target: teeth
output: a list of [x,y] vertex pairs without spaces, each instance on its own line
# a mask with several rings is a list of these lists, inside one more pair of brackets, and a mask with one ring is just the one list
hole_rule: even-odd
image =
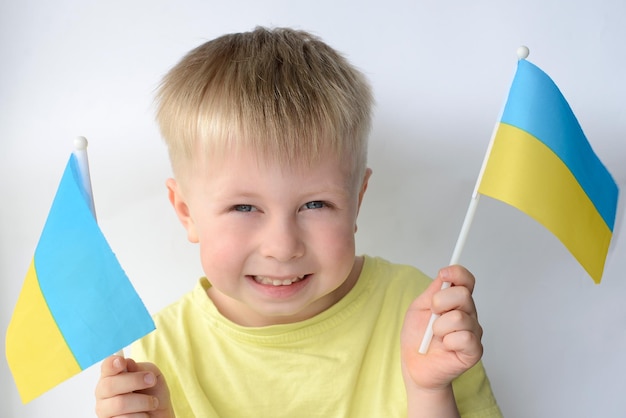
[[304,275],[282,280],[277,279],[273,279],[263,276],[254,276],[254,280],[259,283],[264,285],[283,286],[287,286],[299,281],[303,279],[306,276]]

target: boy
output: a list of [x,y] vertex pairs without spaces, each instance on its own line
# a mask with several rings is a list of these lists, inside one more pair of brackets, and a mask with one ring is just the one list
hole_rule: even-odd
[[[104,361],[96,392],[98,416],[205,417],[397,417],[410,415],[416,417],[501,416],[480,361],[482,332],[471,295],[475,278],[461,266],[446,267],[433,282],[413,267],[394,265],[378,258],[355,255],[356,218],[372,171],[365,165],[373,95],[365,78],[340,55],[314,36],[295,30],[258,28],[251,32],[223,36],[194,49],[166,75],[159,91],[157,119],[168,146],[175,179],[166,181],[170,200],[191,242],[198,243],[205,276],[193,291],[155,316],[157,330],[136,343],[132,354],[143,363],[113,355]],[[426,355],[417,351],[432,311],[442,314],[433,327],[435,336]],[[452,288],[440,290],[442,281],[452,282]]]

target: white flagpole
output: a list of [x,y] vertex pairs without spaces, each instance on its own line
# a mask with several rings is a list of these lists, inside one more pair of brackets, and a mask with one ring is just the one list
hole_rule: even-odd
[[[484,157],[468,208],[456,243],[451,258],[449,265],[458,264],[462,250],[463,250],[476,210],[479,200],[480,195],[478,191],[493,145],[499,124],[507,100],[503,105],[492,133],[488,147]],[[419,353],[424,354],[427,352],[431,341],[433,337],[433,325],[435,321],[440,315],[432,313],[424,335],[419,349]],[[526,46],[522,46],[517,49],[518,60],[526,59],[529,54],[529,50]],[[452,285],[448,282],[443,282],[441,289],[445,289]]]
[[91,183],[89,165],[87,151],[88,142],[86,138],[81,135],[74,140],[74,149],[73,153],[77,160],[80,171],[83,188],[87,195],[90,209],[95,219],[97,219],[96,216],[94,201]]
[[[89,207],[95,219],[97,220],[91,182],[88,158],[87,150],[88,142],[86,138],[81,135],[74,140],[74,148],[73,155],[76,157],[81,176],[81,180],[83,189],[87,195]],[[115,354],[124,357],[123,349]]]

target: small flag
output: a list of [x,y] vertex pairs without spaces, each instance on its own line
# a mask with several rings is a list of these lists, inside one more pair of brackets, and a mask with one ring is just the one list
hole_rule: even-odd
[[523,59],[518,62],[518,66],[479,187],[478,192],[504,202],[519,209],[539,222],[556,236],[580,263],[597,284],[601,279],[615,221],[618,196],[618,187],[608,171],[594,153],[569,105],[551,78],[532,63]]
[[72,154],[64,172],[7,330],[6,339],[6,352],[7,360],[23,402],[27,403],[70,377],[130,344],[155,329],[153,321],[120,265],[99,228],[87,202],[76,159]]

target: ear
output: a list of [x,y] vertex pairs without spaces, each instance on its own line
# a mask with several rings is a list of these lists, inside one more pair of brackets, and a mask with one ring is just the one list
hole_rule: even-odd
[[179,186],[175,179],[169,178],[166,182],[166,186],[168,190],[168,197],[180,221],[186,230],[188,239],[192,243],[199,243],[198,235],[195,224],[190,214],[189,208],[182,194]]
[[359,194],[358,206],[359,210],[362,203],[364,195],[367,189],[368,183],[369,180],[373,172],[371,168],[366,168],[366,170],[364,176],[359,193]]
[[[360,209],[365,193],[367,189],[369,180],[373,172],[371,168],[367,168],[364,175],[361,186],[360,187],[358,198],[357,215],[357,217],[360,210]],[[356,234],[358,227],[355,221],[354,230]]]

